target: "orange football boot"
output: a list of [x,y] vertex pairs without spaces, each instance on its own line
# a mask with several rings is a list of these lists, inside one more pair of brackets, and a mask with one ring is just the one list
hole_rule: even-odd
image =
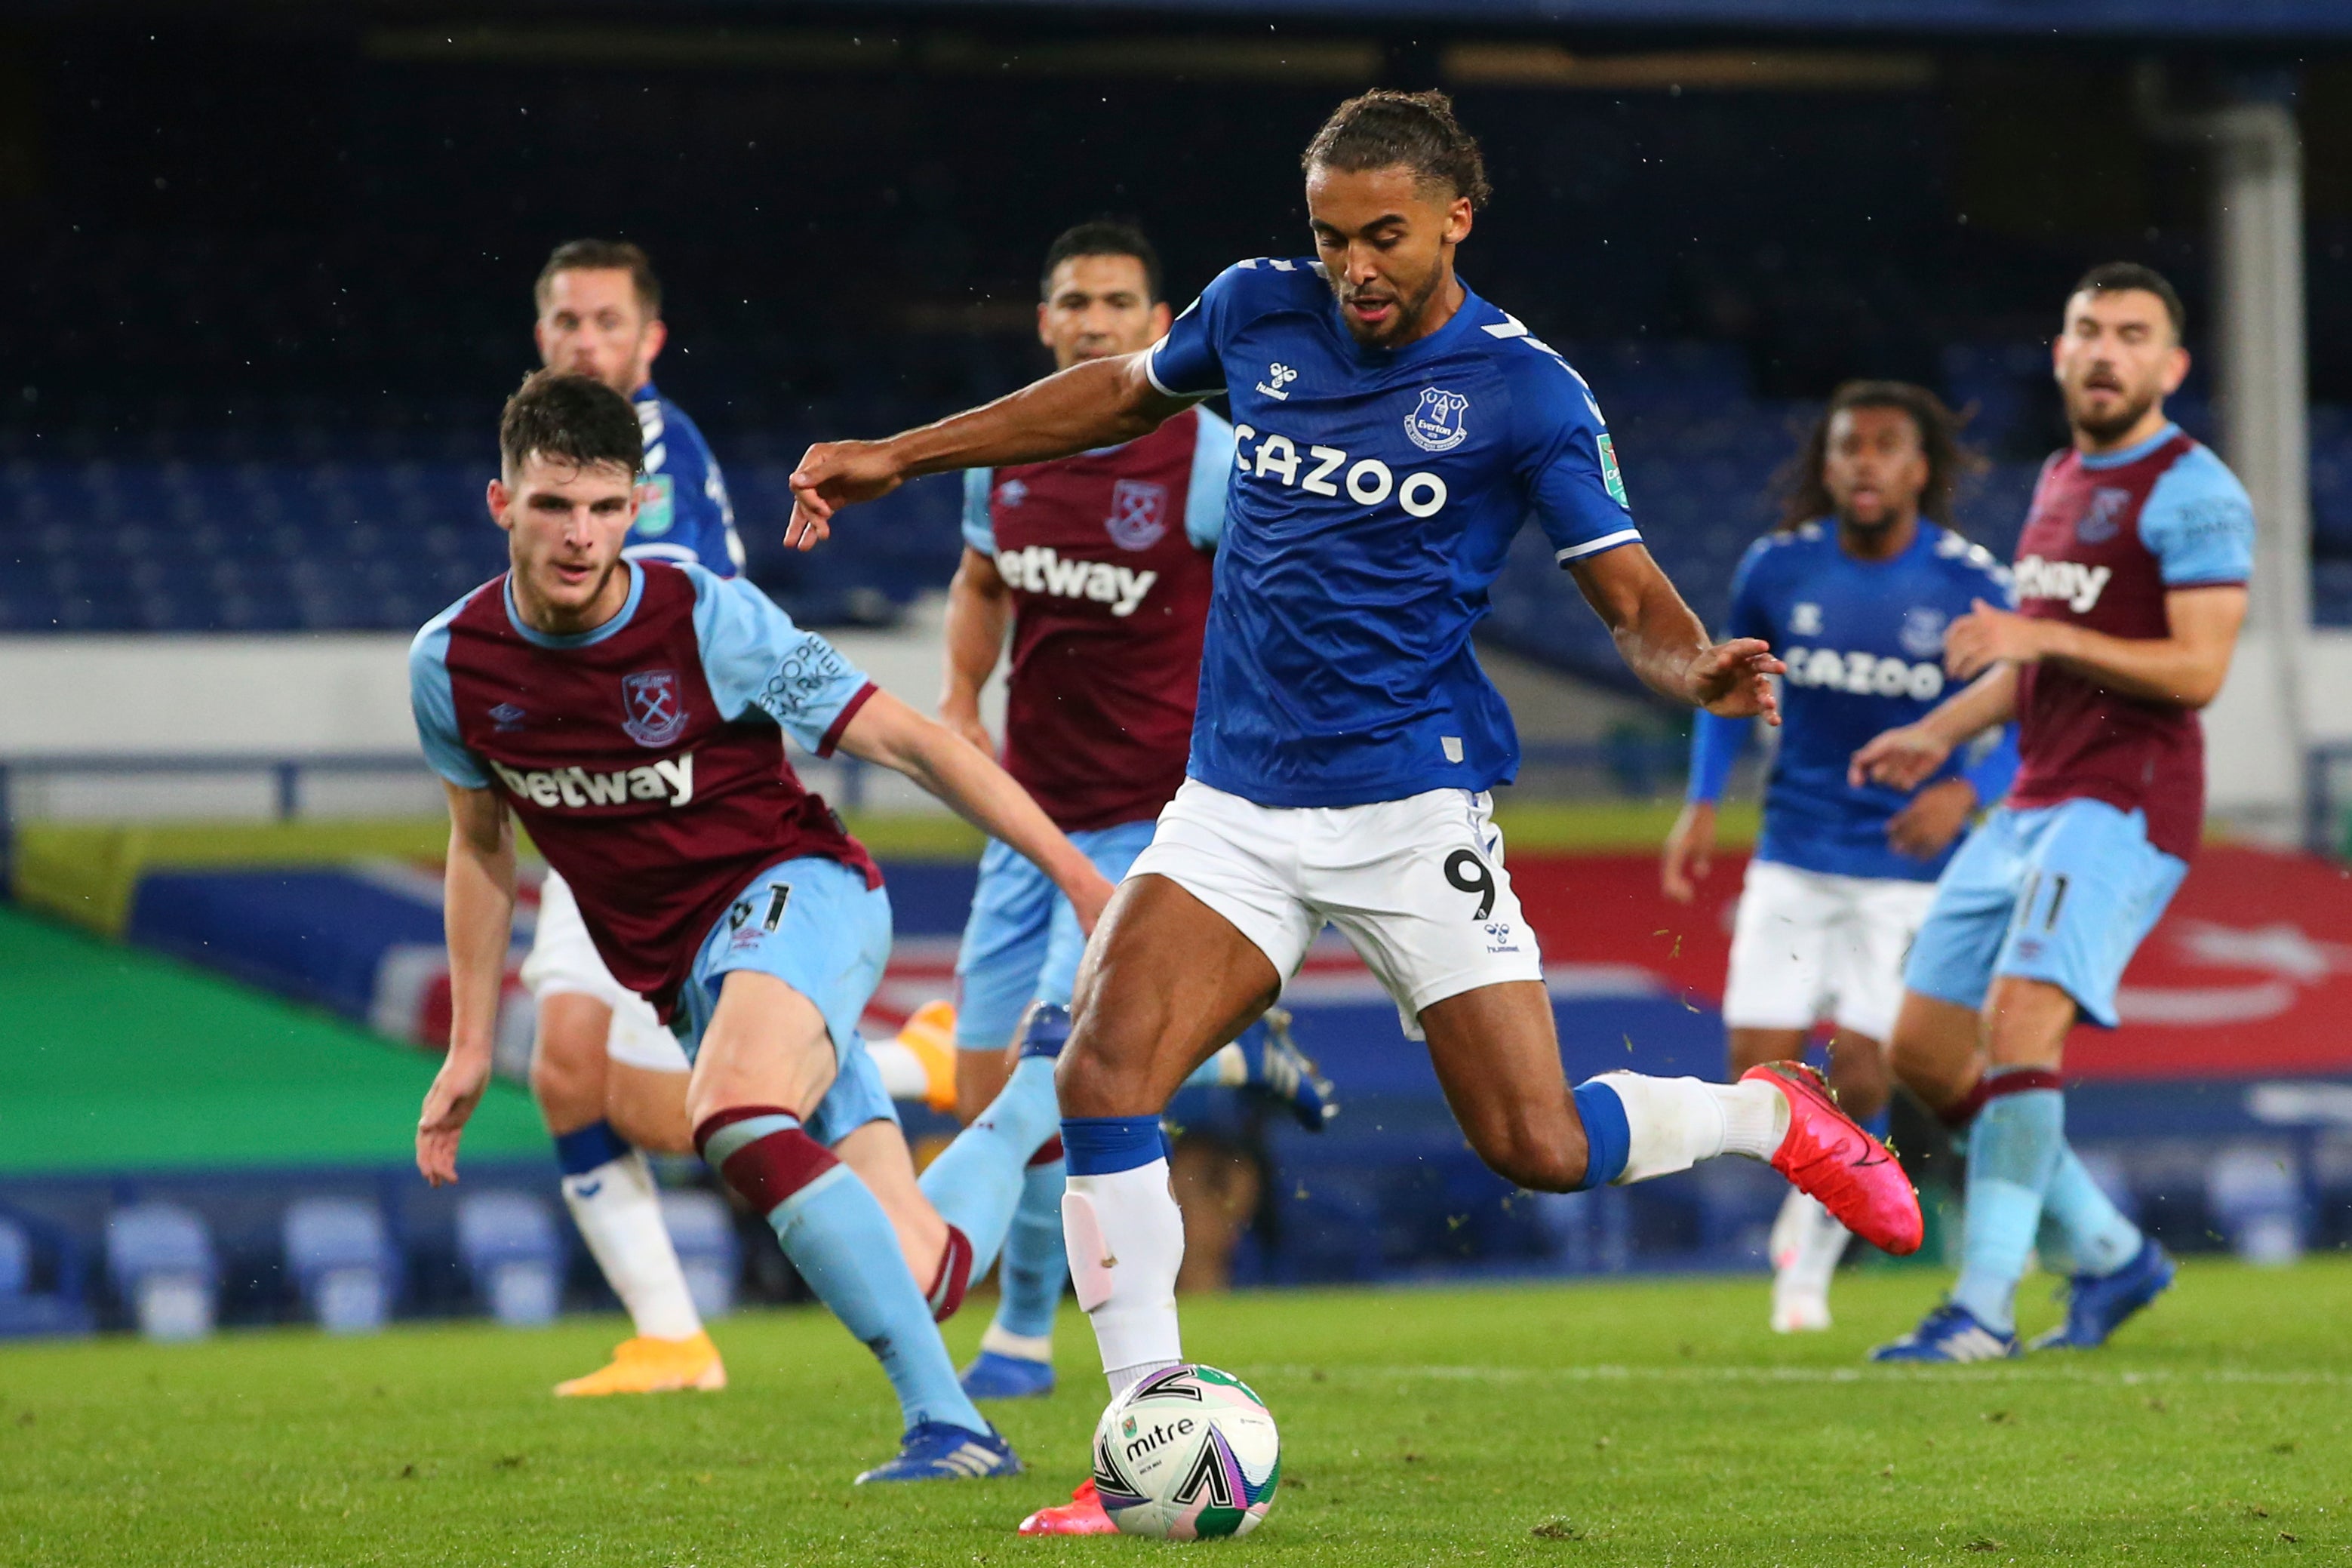
[[717,1391],[726,1387],[726,1374],[719,1354],[707,1332],[698,1332],[688,1340],[668,1340],[642,1336],[631,1338],[616,1347],[610,1363],[595,1372],[555,1385],[554,1393],[560,1396],[592,1396],[687,1390]]
[[1753,1067],[1740,1079],[1770,1083],[1788,1100],[1790,1125],[1770,1163],[1795,1186],[1817,1199],[1837,1221],[1866,1241],[1899,1257],[1916,1252],[1924,1239],[1924,1223],[1915,1189],[1891,1151],[1837,1108],[1820,1072],[1798,1062],[1774,1061]]

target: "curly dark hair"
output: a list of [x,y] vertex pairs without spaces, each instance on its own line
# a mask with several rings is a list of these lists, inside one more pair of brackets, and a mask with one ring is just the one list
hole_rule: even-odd
[[1335,110],[1307,147],[1300,161],[1305,171],[1318,166],[1351,173],[1401,166],[1410,168],[1420,181],[1448,185],[1456,195],[1468,198],[1475,209],[1485,210],[1492,197],[1478,142],[1456,120],[1451,100],[1442,91],[1408,92],[1378,89],[1345,101]]
[[1786,529],[1829,515],[1834,509],[1822,478],[1832,425],[1838,413],[1857,408],[1896,408],[1912,421],[1927,462],[1928,477],[1918,503],[1921,514],[1948,528],[1958,481],[1984,467],[1983,458],[1959,442],[1964,417],[1949,409],[1935,393],[1917,384],[1888,380],[1856,380],[1839,385],[1801,443],[1799,452],[1778,474],[1775,485],[1783,499],[1779,528]]

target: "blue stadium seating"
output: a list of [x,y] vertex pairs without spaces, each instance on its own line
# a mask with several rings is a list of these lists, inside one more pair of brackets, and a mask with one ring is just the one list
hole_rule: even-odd
[[[158,435],[153,456],[67,455],[70,441],[0,458],[0,632],[410,630],[504,563],[503,542],[482,510],[490,458],[475,439],[452,439],[457,410],[444,410],[415,431],[339,436],[313,426],[273,424],[267,449]],[[1633,503],[1652,548],[1704,616],[1719,617],[1739,554],[1773,521],[1772,481],[1818,405],[1756,396],[1744,354],[1729,343],[1633,342],[1569,349],[1609,410]],[[824,549],[805,555],[782,547],[791,468],[814,427],[797,423],[716,433],[755,578],[811,625],[880,624],[913,595],[945,585],[959,552],[954,479],[926,479],[865,510]],[[2042,344],[1954,347],[1943,356],[1945,392],[1971,413],[1970,437],[1991,459],[1959,498],[1958,526],[1990,548],[2005,553],[2019,528],[2055,416]],[[1495,589],[1495,636],[1520,651],[1605,679],[1622,679],[1603,633],[1587,617],[1559,615],[1559,579],[1539,538],[1527,534]],[[2312,415],[2315,614],[2323,624],[2352,625],[2352,406],[2321,405]],[[913,416],[903,389],[921,355],[903,342],[854,374],[824,406],[848,428],[880,428]],[[1000,338],[932,339],[926,353],[961,342],[960,384],[1009,385],[1032,367]],[[2193,432],[2210,433],[2210,409],[2192,385],[2179,410]]]

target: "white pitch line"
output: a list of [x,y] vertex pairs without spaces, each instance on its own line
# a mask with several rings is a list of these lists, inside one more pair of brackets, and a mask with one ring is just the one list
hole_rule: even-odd
[[1867,1367],[1675,1366],[1657,1367],[1600,1365],[1549,1367],[1443,1365],[1361,1365],[1333,1363],[1320,1366],[1291,1364],[1249,1369],[1248,1377],[1309,1379],[1342,1375],[1353,1378],[1498,1383],[1690,1382],[1827,1384],[1920,1382],[1955,1387],[1968,1382],[2083,1384],[2130,1387],[2145,1384],[2189,1383],[2273,1386],[2352,1386],[2352,1373],[2315,1370],[2272,1372],[2236,1369],[2101,1371],[2094,1368],[2009,1366],[1978,1363],[1960,1369],[1893,1365]]

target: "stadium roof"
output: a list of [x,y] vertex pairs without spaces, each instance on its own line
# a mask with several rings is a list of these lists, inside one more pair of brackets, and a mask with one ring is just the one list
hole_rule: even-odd
[[[1094,0],[1089,9],[1122,9],[1223,17],[1277,16],[1362,20],[1376,16],[1500,24],[1593,24],[1687,27],[2021,37],[2090,37],[2123,39],[2352,38],[2352,4],[2345,0]],[[1003,7],[1007,0],[933,0],[935,5]],[[1045,7],[1066,5],[1067,0],[1012,0]]]

